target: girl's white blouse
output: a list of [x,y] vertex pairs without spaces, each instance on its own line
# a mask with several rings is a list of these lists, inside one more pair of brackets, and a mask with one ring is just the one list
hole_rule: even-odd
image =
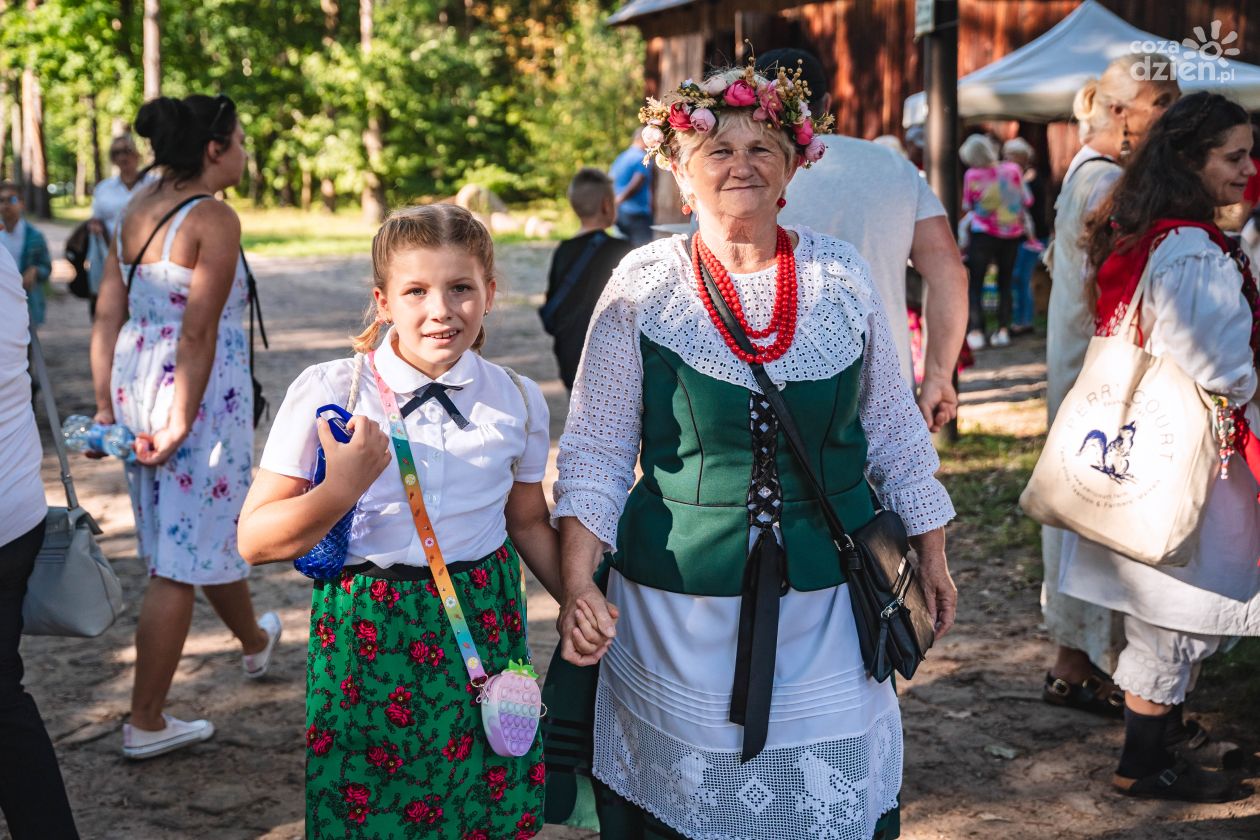
[[[392,329],[376,353],[376,364],[386,384],[397,393],[400,406],[431,381],[453,386],[447,394],[471,425],[462,431],[435,400],[429,400],[404,419],[428,511],[447,563],[478,559],[500,547],[507,536],[504,506],[514,481],[530,483],[543,479],[549,451],[548,407],[536,383],[521,376],[529,406],[505,369],[467,351],[451,369],[433,381],[412,367],[394,353]],[[316,461],[315,411],[328,403],[346,406],[355,363],[349,357],[309,367],[291,384],[275,419],[259,464],[263,470],[299,478],[311,478]],[[367,560],[383,568],[397,564],[426,566],[392,448],[390,463],[362,497],[352,525],[349,550],[351,564]],[[388,435],[389,427],[371,371],[365,363],[354,413],[369,416]],[[511,465],[519,460],[514,480]]]

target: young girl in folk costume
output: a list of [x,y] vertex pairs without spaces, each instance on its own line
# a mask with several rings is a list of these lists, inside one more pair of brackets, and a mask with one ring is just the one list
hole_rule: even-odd
[[[495,293],[492,239],[468,212],[451,204],[402,209],[389,217],[373,241],[374,322],[354,343],[361,356],[311,366],[289,387],[241,515],[239,538],[243,555],[253,564],[294,560],[312,548],[350,508],[355,508],[344,571],[338,580],[315,582],[307,682],[307,836],[528,838],[541,826],[543,770],[539,740],[520,758],[495,754],[483,729],[479,694],[456,640],[459,622],[449,619],[438,591],[451,582],[485,672],[495,675],[529,659],[517,546],[546,588],[558,592],[558,544],[541,487],[549,450],[548,409],[537,385],[485,360],[477,353]],[[349,443],[338,443],[316,412],[322,405],[356,405]],[[311,488],[319,445],[326,455],[326,478]],[[403,488],[419,481],[422,515]],[[425,514],[438,546],[417,530]]]

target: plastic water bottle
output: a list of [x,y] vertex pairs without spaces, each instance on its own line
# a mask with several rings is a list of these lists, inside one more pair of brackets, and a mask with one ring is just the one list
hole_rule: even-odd
[[62,433],[68,449],[77,452],[87,452],[104,453],[104,434],[108,427],[94,422],[92,418],[82,415],[71,415],[63,422]]
[[65,420],[62,426],[62,433],[68,449],[77,452],[87,452],[112,455],[128,463],[134,463],[136,457],[133,445],[135,437],[131,430],[121,424],[107,425],[96,423],[92,418],[82,415],[72,415]]
[[103,435],[103,448],[106,453],[127,463],[134,463],[136,459],[136,453],[134,447],[135,435],[130,429],[120,424],[116,424],[107,428]]

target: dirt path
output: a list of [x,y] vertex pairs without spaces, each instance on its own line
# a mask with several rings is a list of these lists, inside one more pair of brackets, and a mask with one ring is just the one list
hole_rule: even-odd
[[[23,645],[28,684],[49,724],[84,838],[153,838],[297,838],[302,836],[303,680],[310,585],[290,570],[277,566],[256,570],[252,579],[257,606],[280,610],[286,631],[273,676],[255,685],[242,680],[233,640],[201,599],[172,693],[170,711],[179,717],[209,717],[220,731],[213,741],[149,763],[129,764],[118,754],[119,728],[127,709],[134,659],[131,641],[145,572],[135,554],[133,524],[122,475],[116,464],[75,459],[74,470],[81,497],[106,530],[104,545],[124,582],[129,610],[102,638],[87,640],[27,638]],[[942,642],[914,682],[901,687],[907,742],[903,837],[912,840],[970,838],[1260,838],[1260,795],[1233,805],[1195,807],[1131,802],[1104,789],[1122,735],[1119,728],[1039,703],[1039,675],[1051,647],[1039,625],[1036,587],[1024,570],[1036,560],[1027,549],[977,557],[975,525],[962,521],[951,531],[951,557],[963,598],[958,629]],[[303,367],[346,352],[345,336],[356,330],[366,297],[367,259],[257,259],[252,261],[260,282],[272,349],[259,355],[259,376],[274,407]],[[548,246],[519,245],[500,250],[500,303],[490,321],[487,356],[539,381],[551,405],[553,441],[563,425],[565,394],[533,309],[542,294]],[[1039,345],[1027,342],[981,356],[982,369],[968,373],[964,406],[968,420],[1013,435],[1034,434],[1044,426]],[[61,296],[51,301],[44,337],[62,415],[91,411],[86,305]],[[529,601],[530,637],[537,662],[546,664],[554,641],[555,605],[535,585]],[[44,459],[49,499],[60,498],[55,457]],[[574,840],[591,835],[551,826],[540,836],[549,840]],[[266,438],[266,421],[257,438],[259,448]]]

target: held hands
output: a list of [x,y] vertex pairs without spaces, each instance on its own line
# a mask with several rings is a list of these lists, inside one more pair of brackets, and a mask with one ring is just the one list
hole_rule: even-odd
[[565,661],[578,666],[586,666],[598,663],[611,645],[616,633],[616,622],[619,616],[618,608],[607,601],[594,583],[587,583],[582,589],[566,594],[557,623],[561,641],[561,655]]
[[326,420],[320,419],[316,424],[319,441],[326,459],[326,477],[323,485],[348,499],[347,508],[356,503],[390,463],[389,438],[376,423],[361,415],[355,415],[346,426],[352,433],[351,439],[347,444],[336,441]]

